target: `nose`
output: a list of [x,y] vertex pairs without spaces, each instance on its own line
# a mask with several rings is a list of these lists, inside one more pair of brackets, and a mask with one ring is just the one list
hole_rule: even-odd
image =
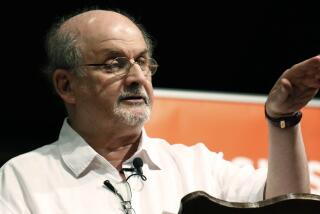
[[130,59],[130,66],[127,74],[125,78],[126,83],[129,85],[133,83],[133,82],[138,83],[143,85],[147,82],[151,80],[150,76],[146,75],[146,72],[142,70],[139,64],[134,61],[134,59]]

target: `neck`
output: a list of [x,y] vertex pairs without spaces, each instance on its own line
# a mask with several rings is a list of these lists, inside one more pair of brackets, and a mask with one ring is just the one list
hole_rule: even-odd
[[139,145],[140,140],[141,136],[141,130],[139,134],[127,135],[122,136],[118,138],[114,138],[109,141],[101,146],[99,144],[93,147],[97,152],[108,160],[113,166],[119,170],[123,169],[122,168],[122,163],[129,158],[136,152]]
[[142,127],[129,127],[125,125],[120,126],[116,126],[114,123],[98,126],[98,124],[87,126],[80,125],[74,121],[70,121],[70,125],[95,151],[109,161],[113,166],[119,170],[122,168],[122,163],[133,155],[137,150],[140,140],[142,132]]

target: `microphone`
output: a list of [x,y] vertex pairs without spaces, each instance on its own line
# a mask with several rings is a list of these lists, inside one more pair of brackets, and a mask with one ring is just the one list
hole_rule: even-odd
[[138,175],[142,178],[141,179],[145,181],[146,180],[148,179],[143,175],[142,166],[143,166],[143,162],[141,158],[138,157],[133,160],[133,165],[136,170],[137,174]]
[[135,175],[136,175],[140,176],[143,181],[146,181],[147,180],[146,176],[143,175],[142,166],[143,166],[143,162],[141,158],[137,157],[136,159],[135,157],[132,163],[133,164],[133,168],[124,168],[121,170],[122,172],[126,171],[135,172],[129,176],[126,180],[128,181],[129,178]]
[[113,185],[111,184],[109,180],[105,180],[104,183],[105,186],[111,191],[116,194],[117,194],[117,192]]
[[143,174],[142,170],[143,162],[141,158],[138,157],[133,160],[133,165],[137,172],[137,174],[141,175]]

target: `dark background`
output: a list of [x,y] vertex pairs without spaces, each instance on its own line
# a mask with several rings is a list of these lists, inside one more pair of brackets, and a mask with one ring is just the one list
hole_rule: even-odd
[[160,65],[158,73],[154,77],[154,87],[171,88],[217,92],[256,94],[266,95],[280,74],[287,68],[298,62],[320,53],[320,39],[319,8],[315,1],[225,1],[221,2],[205,0],[189,1],[120,1],[66,1],[20,2],[2,3],[1,26],[1,84],[2,97],[1,101],[2,123],[1,134],[0,165],[13,156],[29,151],[42,145],[50,143],[56,139],[65,114],[63,107],[51,91],[41,73],[41,69],[45,63],[44,38],[49,26],[60,16],[82,8],[97,6],[104,8],[108,7],[122,9],[137,18],[155,38],[157,43],[154,55]]

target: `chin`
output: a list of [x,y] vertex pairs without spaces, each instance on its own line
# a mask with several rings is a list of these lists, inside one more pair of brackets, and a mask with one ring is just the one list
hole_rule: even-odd
[[145,122],[147,122],[150,118],[151,109],[149,107],[145,107],[143,108],[135,109],[119,108],[115,109],[114,113],[119,120],[126,125],[134,127],[140,126],[142,127],[143,126]]

